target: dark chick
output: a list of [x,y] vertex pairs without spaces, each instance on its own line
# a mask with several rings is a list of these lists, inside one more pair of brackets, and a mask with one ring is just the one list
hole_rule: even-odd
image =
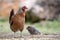
[[24,28],[25,20],[25,12],[27,11],[25,11],[27,8],[25,6],[20,9],[23,11],[18,10],[18,11],[14,16],[14,12],[13,8],[10,14],[9,20],[10,26],[10,28],[14,33],[18,31],[22,32]]
[[33,27],[29,26],[28,25],[27,30],[28,30],[30,34],[35,35],[41,34],[38,30]]

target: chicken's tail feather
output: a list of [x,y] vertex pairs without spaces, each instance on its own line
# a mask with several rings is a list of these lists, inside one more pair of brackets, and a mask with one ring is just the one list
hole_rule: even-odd
[[9,20],[10,23],[12,17],[14,14],[14,10],[12,9],[10,13]]

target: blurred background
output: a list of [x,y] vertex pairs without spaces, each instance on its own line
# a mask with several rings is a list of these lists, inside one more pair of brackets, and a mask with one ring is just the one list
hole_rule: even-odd
[[[28,7],[28,11],[27,9],[25,20],[27,20],[25,22],[25,26],[26,28],[29,24],[30,25],[36,28],[42,33],[48,33],[59,34],[60,33],[59,29],[60,31],[60,0],[31,0],[33,1],[29,0],[0,0],[0,33],[11,33],[12,31],[10,29],[9,20],[10,12],[13,8],[14,9],[14,13],[16,13],[20,7],[24,6],[24,5]],[[24,28],[23,34],[24,34],[29,32],[25,29]]]

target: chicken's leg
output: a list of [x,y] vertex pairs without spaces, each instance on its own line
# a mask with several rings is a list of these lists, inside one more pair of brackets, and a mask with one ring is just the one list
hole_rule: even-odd
[[21,33],[20,36],[21,37],[23,37],[22,32],[19,33]]
[[17,38],[16,33],[15,31],[14,34],[14,38]]

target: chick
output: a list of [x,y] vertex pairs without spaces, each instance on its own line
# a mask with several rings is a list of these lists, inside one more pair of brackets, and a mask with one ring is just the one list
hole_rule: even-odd
[[31,35],[37,35],[41,34],[38,30],[33,27],[29,26],[28,25],[27,29]]

